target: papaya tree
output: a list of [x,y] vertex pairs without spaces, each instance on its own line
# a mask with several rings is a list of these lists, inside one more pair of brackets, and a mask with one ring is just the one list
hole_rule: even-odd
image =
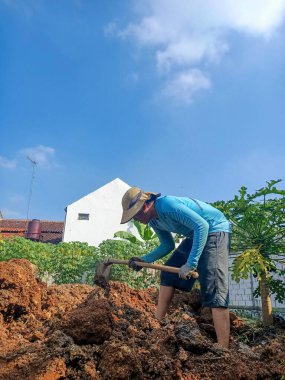
[[240,188],[239,193],[232,200],[215,202],[213,205],[223,211],[232,223],[232,250],[241,253],[233,260],[232,274],[232,278],[237,281],[243,278],[247,278],[251,272],[257,279],[259,286],[255,293],[261,295],[262,309],[262,316],[264,325],[271,325],[273,321],[272,308],[270,294],[275,294],[277,301],[282,302],[285,298],[285,283],[280,279],[274,278],[274,273],[281,277],[285,273],[279,264],[285,264],[285,190],[277,189],[276,185],[282,180],[272,180],[267,182],[266,186],[250,194],[244,186]]

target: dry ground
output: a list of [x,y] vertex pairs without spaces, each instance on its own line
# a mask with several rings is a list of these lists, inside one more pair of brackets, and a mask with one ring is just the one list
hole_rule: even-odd
[[[48,287],[36,278],[34,268],[27,260],[11,260],[7,262],[0,262],[0,380],[108,379],[179,379],[183,380],[208,379],[281,379],[285,372],[285,328],[280,324],[268,329],[262,328],[253,330],[232,314],[232,335],[229,353],[224,352],[214,345],[215,337],[211,316],[208,310],[201,309],[197,292],[190,294],[181,293],[176,295],[170,315],[164,323],[159,324],[153,316],[157,293],[155,289],[143,291],[135,291],[124,284],[112,282],[108,293],[101,288],[84,285],[65,285]],[[239,342],[239,337],[247,337],[247,345]]]

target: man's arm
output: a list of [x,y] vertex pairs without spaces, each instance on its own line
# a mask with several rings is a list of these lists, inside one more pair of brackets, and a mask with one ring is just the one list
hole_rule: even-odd
[[145,255],[141,257],[141,259],[148,263],[151,263],[165,256],[172,251],[175,247],[175,243],[173,238],[170,232],[164,231],[158,229],[153,227],[153,228],[159,239],[160,243],[160,244],[157,248]]
[[188,229],[189,233],[193,230],[193,244],[187,260],[187,264],[192,268],[197,268],[198,262],[203,250],[207,240],[209,228],[209,225],[207,221],[194,211],[188,207],[184,205],[179,205],[179,207],[175,207],[168,215],[172,220],[179,224],[184,228]]

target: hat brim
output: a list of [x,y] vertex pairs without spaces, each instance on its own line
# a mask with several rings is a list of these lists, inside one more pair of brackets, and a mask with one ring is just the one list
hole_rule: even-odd
[[145,200],[139,200],[132,208],[127,210],[123,210],[123,213],[120,224],[124,224],[128,222],[135,217],[135,216],[142,208],[145,202]]

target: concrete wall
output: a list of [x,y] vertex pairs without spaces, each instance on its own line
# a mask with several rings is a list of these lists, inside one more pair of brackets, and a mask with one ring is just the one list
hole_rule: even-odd
[[[90,245],[97,246],[104,240],[113,238],[114,233],[120,230],[136,233],[136,230],[131,223],[121,225],[120,223],[122,211],[121,202],[122,196],[130,187],[130,186],[118,178],[107,184],[95,191],[85,196],[67,207],[63,241],[68,242],[75,241],[86,242]],[[77,215],[82,214],[89,214],[89,220],[79,220]]]
[[[247,309],[254,309],[258,310],[261,309],[261,301],[260,297],[257,298],[253,297],[253,292],[257,288],[258,284],[257,279],[250,275],[249,279],[245,280],[246,279],[241,279],[239,283],[236,282],[231,279],[231,272],[230,270],[229,277],[230,304],[230,308]],[[272,307],[283,313],[281,314],[285,313],[285,302],[281,303],[277,301],[273,295],[271,297]],[[233,261],[236,254],[231,254],[229,262],[229,266],[231,267]],[[280,264],[279,266],[282,270],[285,267]],[[281,279],[284,280],[284,278]]]

